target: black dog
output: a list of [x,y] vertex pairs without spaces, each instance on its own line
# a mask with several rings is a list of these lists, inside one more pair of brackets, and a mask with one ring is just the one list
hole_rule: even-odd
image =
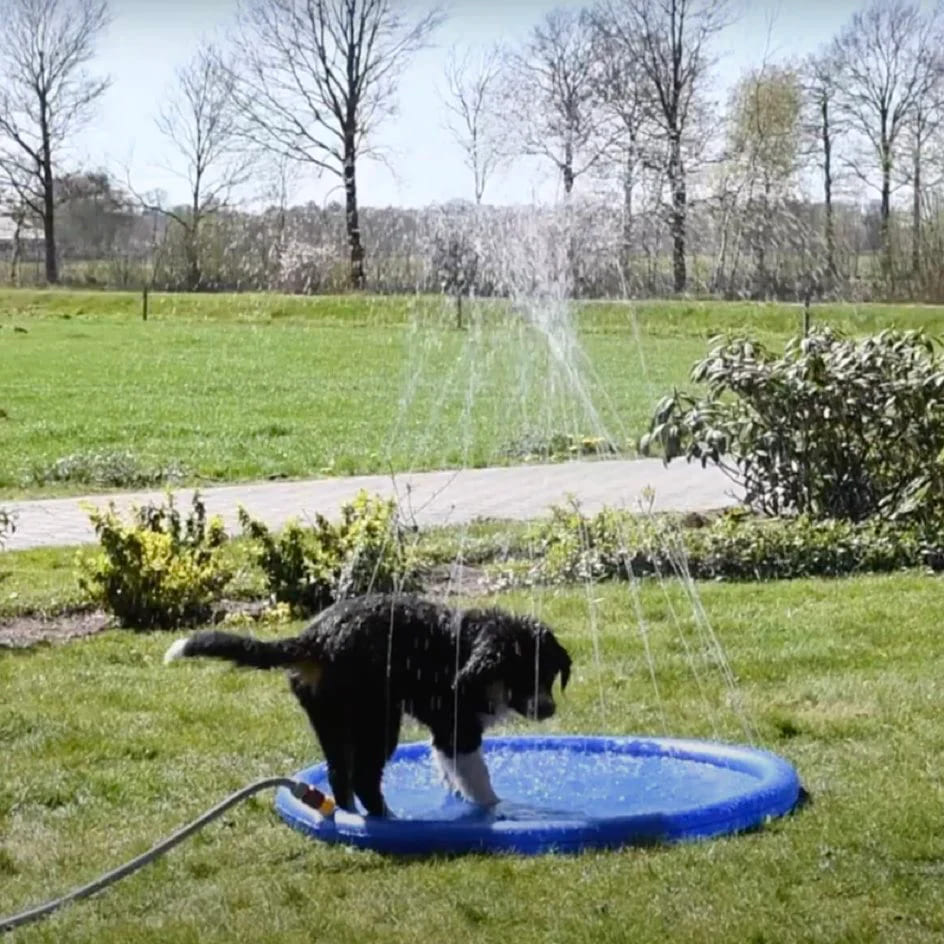
[[484,729],[510,709],[528,718],[544,719],[554,714],[553,683],[559,673],[563,690],[569,678],[571,660],[550,629],[536,619],[493,609],[456,610],[409,595],[369,595],[337,603],[320,614],[298,637],[267,642],[218,631],[203,631],[173,644],[165,655],[165,663],[181,657],[209,656],[229,660],[246,667],[289,669],[290,687],[308,716],[326,757],[330,785],[338,806],[353,812],[355,793],[371,816],[388,814],[381,789],[382,771],[398,742],[403,710],[431,729],[436,763],[447,785],[475,804],[491,805],[497,802],[480,748]]

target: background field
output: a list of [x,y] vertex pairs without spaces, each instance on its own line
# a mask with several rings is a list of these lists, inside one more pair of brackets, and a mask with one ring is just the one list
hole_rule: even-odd
[[[722,331],[749,331],[776,348],[801,327],[801,310],[795,306],[688,302],[584,303],[576,309],[577,347],[555,361],[541,335],[494,303],[473,306],[471,330],[455,331],[452,310],[437,298],[319,297],[256,295],[152,295],[148,322],[140,320],[140,298],[134,294],[4,291],[0,295],[0,495],[87,493],[98,487],[79,471],[54,471],[63,458],[129,453],[142,476],[174,471],[183,482],[231,481],[515,462],[559,432],[575,437],[604,436],[630,453],[659,396],[685,382],[692,363],[705,352],[707,338]],[[894,324],[938,330],[944,322],[944,308],[841,305],[814,309],[814,319],[857,334]]]
[[[738,676],[740,694],[761,741],[796,763],[815,802],[796,816],[751,835],[673,848],[533,859],[470,857],[399,862],[317,845],[282,826],[263,794],[164,859],[102,895],[16,936],[17,942],[252,941],[410,942],[447,940],[541,942],[931,942],[944,934],[939,888],[944,865],[944,785],[938,760],[944,748],[940,711],[939,580],[907,575],[846,581],[704,586],[703,597]],[[0,916],[80,883],[135,854],[230,791],[257,777],[296,770],[317,756],[312,740],[280,677],[202,663],[163,668],[159,659],[170,637],[112,632],[88,640],[0,657],[0,736],[5,764],[0,786]],[[585,589],[502,601],[527,610],[534,602],[576,655],[576,673],[549,731],[661,732],[664,728],[624,586],[597,588],[600,660],[593,655]],[[708,686],[708,710],[685,660],[669,605],[686,610],[679,595],[650,583],[642,591],[667,727],[678,734],[744,736],[719,684]]]
[[[725,686],[712,656],[697,685],[685,652],[691,607],[680,586],[645,581],[640,590],[658,696],[627,586],[598,584],[501,596],[490,601],[543,615],[575,655],[576,672],[549,731],[663,733],[745,739],[739,705],[756,728],[756,740],[797,764],[814,805],[755,834],[673,848],[533,859],[465,857],[400,862],[313,844],[282,826],[265,795],[238,808],[179,850],[103,895],[14,936],[27,942],[221,941],[544,942],[918,942],[942,940],[940,885],[944,870],[944,727],[941,723],[940,577],[903,574],[850,580],[701,585],[698,589],[738,680],[735,692]],[[458,333],[437,299],[285,298],[274,296],[156,296],[145,324],[134,295],[0,292],[0,495],[90,491],[82,481],[36,478],[70,453],[131,452],[145,471],[180,464],[189,482],[518,460],[513,448],[556,432],[607,433],[622,444],[641,430],[658,395],[681,382],[716,331],[749,331],[776,348],[800,327],[798,307],[687,303],[587,304],[577,308],[578,336],[589,362],[571,350],[556,369],[543,343],[495,306],[477,307],[472,329]],[[0,917],[82,883],[138,853],[248,780],[307,766],[319,753],[281,678],[204,664],[159,665],[171,636],[113,631],[63,645],[0,652]],[[0,617],[76,605],[72,549],[2,554]],[[815,319],[857,334],[892,325],[940,330],[944,309],[840,306],[813,310]]]

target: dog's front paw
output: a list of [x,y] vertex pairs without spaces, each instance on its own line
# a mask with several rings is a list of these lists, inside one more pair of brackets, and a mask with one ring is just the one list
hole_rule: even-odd
[[449,792],[455,795],[461,795],[461,791],[455,780],[452,759],[451,757],[435,747],[432,752],[433,765],[437,776],[438,782]]
[[487,767],[480,750],[451,755],[435,748],[433,752],[435,765],[445,786],[451,791],[469,803],[488,808],[498,803],[499,799],[492,787]]
[[491,789],[479,792],[473,791],[467,791],[462,794],[464,799],[471,803],[486,809],[492,809],[502,801]]

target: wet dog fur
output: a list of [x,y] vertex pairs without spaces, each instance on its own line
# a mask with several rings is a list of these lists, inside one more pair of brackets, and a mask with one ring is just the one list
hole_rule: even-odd
[[484,729],[510,711],[541,721],[555,713],[552,686],[559,675],[562,690],[570,677],[571,658],[550,629],[538,620],[497,609],[458,610],[408,594],[376,594],[341,601],[319,614],[299,636],[269,642],[220,631],[203,631],[174,643],[165,654],[165,662],[198,656],[224,659],[246,667],[287,670],[291,689],[311,723],[326,758],[330,785],[339,807],[355,812],[355,796],[370,816],[389,814],[381,789],[382,771],[397,745],[404,711],[431,729],[434,760],[447,787],[474,803],[487,806],[498,802],[481,750]]

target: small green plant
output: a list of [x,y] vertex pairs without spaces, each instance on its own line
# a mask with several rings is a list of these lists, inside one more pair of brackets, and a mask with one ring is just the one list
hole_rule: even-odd
[[885,331],[857,342],[826,328],[789,342],[782,356],[776,357],[756,341],[742,337],[722,342],[692,368],[692,381],[707,385],[707,394],[698,398],[677,392],[659,402],[647,433],[638,444],[643,455],[658,446],[667,462],[678,456],[720,466],[743,486],[748,504],[768,515],[799,514],[857,522],[875,516],[890,520],[905,515],[928,523],[944,513],[944,370],[931,339],[919,331]]
[[456,305],[456,328],[463,329],[462,299],[473,292],[478,276],[480,264],[479,254],[470,235],[455,228],[451,233],[438,235],[434,241],[433,254],[433,268],[440,282],[443,293],[453,297]]
[[132,453],[125,451],[106,451],[99,453],[76,453],[58,459],[47,465],[34,464],[27,476],[27,484],[39,486],[67,483],[106,488],[139,488],[177,482],[183,479],[185,471],[175,463],[164,467],[147,467]]
[[219,550],[226,538],[221,521],[217,516],[207,521],[205,507],[198,494],[194,493],[191,513],[183,521],[170,493],[165,504],[134,507],[130,522],[124,522],[111,502],[106,510],[93,509],[88,513],[101,543],[101,553],[80,558],[79,585],[89,600],[102,606],[116,617],[120,625],[142,629],[165,628],[198,623],[208,619],[231,575],[221,560]]
[[222,621],[225,627],[241,628],[261,626],[266,627],[277,627],[291,621],[292,617],[291,607],[286,603],[281,602],[268,605],[256,612],[248,612],[244,610],[236,610],[227,614]]
[[319,611],[337,600],[373,591],[412,590],[420,586],[420,567],[416,553],[405,541],[395,502],[361,492],[341,509],[341,521],[334,523],[318,513],[313,522],[308,528],[295,521],[289,522],[277,537],[262,523],[251,518],[245,509],[240,509],[240,521],[244,532],[256,545],[255,557],[265,575],[269,592],[275,601],[287,603],[295,614],[306,615]]
[[616,445],[603,437],[591,436],[577,436],[559,432],[548,435],[527,434],[502,447],[500,451],[502,456],[513,459],[527,461],[558,461],[586,456],[616,456],[620,450]]
[[805,516],[780,519],[761,518],[736,508],[712,520],[698,519],[696,527],[678,515],[636,515],[627,511],[605,508],[593,516],[585,516],[576,502],[554,507],[550,518],[534,527],[533,538],[536,554],[527,566],[509,566],[499,571],[498,584],[547,583],[556,584],[657,575],[689,575],[697,579],[787,579],[891,571],[927,565],[940,570],[942,559],[941,543],[910,522],[815,520]]

